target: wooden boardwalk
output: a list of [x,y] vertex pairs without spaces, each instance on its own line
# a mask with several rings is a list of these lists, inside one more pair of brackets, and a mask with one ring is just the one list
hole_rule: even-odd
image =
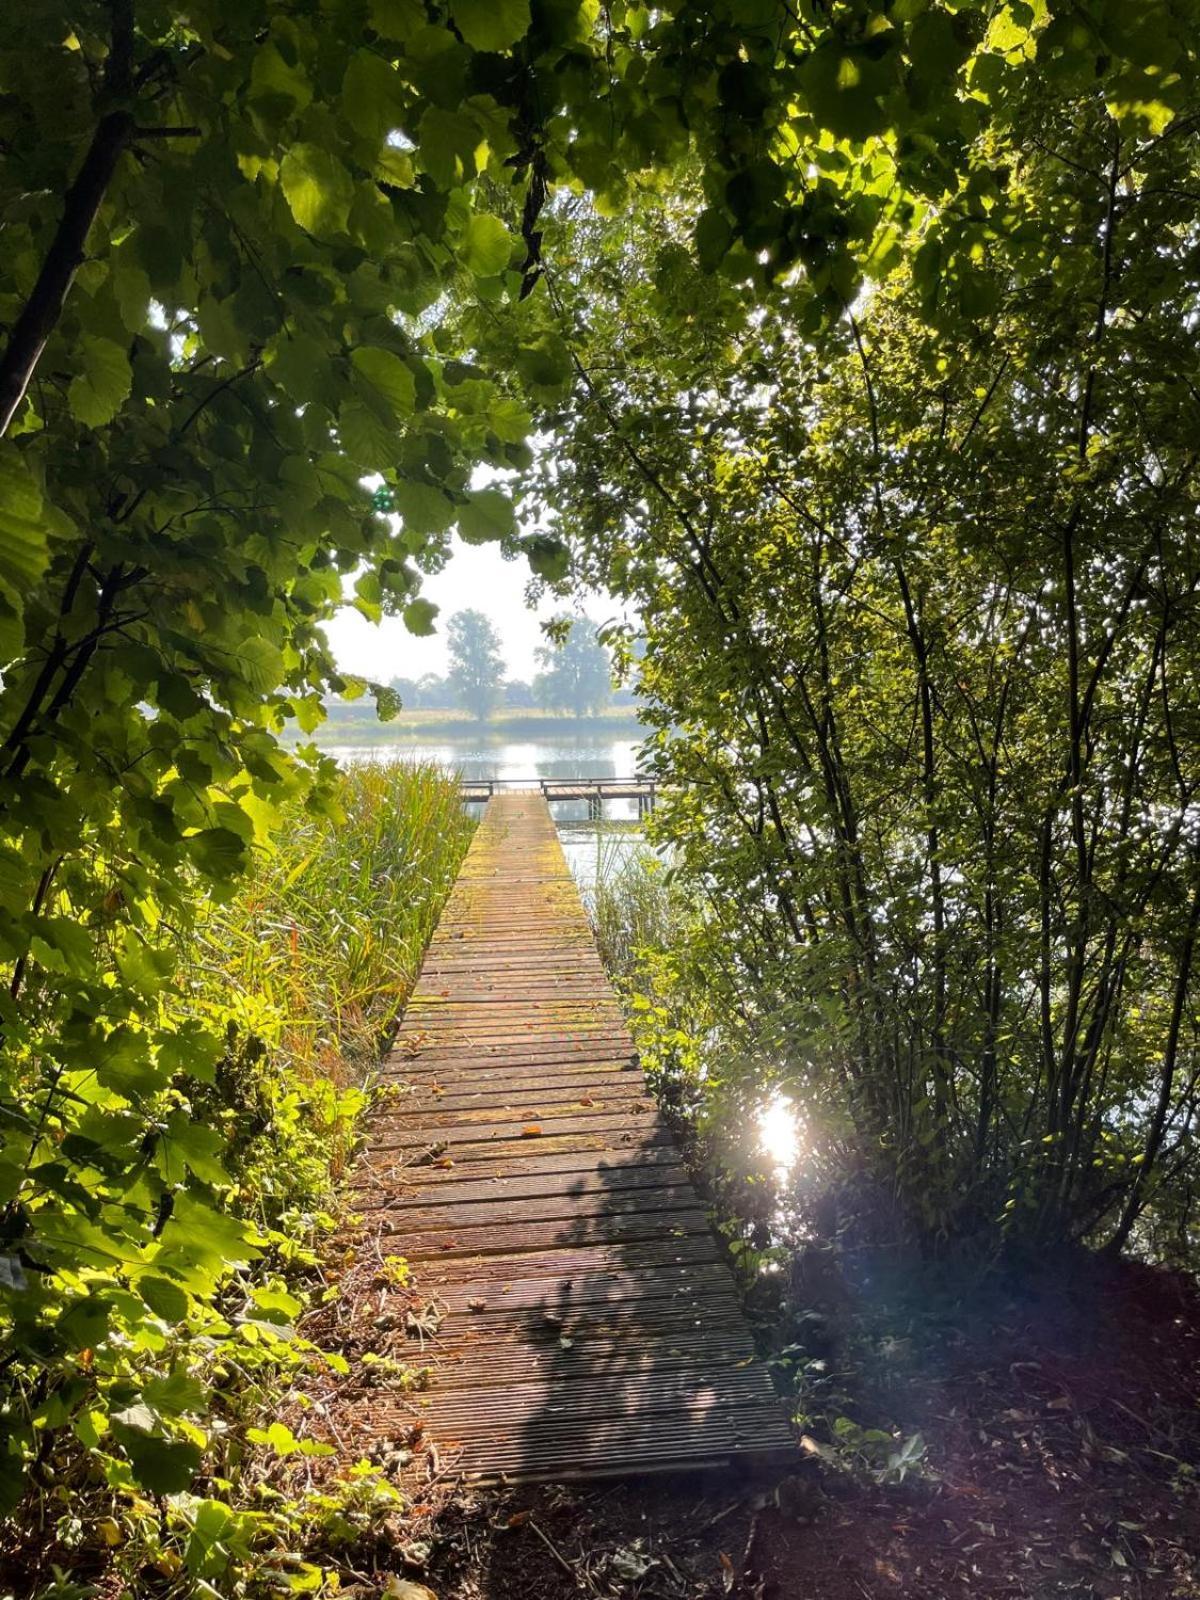
[[385,1233],[381,1248],[409,1258],[424,1298],[438,1301],[437,1331],[425,1349],[436,1373],[429,1391],[380,1401],[371,1428],[391,1438],[419,1417],[442,1462],[491,1477],[560,1479],[704,1465],[791,1451],[791,1429],[754,1354],[729,1271],[667,1129],[647,1094],[628,1031],[600,962],[545,801],[539,793],[509,793],[491,799],[430,947],[387,1071],[397,1091],[375,1123],[360,1179],[364,1207]]

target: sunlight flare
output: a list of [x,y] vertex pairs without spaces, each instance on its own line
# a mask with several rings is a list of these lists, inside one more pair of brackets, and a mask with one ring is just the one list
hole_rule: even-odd
[[787,1096],[777,1092],[759,1112],[759,1144],[762,1151],[780,1171],[787,1172],[794,1166],[798,1156],[800,1137],[799,1117],[795,1106]]

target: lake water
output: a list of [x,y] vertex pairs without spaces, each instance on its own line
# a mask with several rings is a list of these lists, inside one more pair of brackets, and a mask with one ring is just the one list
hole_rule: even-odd
[[[485,733],[451,737],[441,736],[425,741],[400,741],[362,745],[322,745],[322,750],[342,763],[400,760],[430,761],[457,772],[464,781],[503,780],[516,787],[522,780],[534,787],[540,779],[563,780],[578,778],[627,779],[637,774],[638,740],[607,735],[566,734],[538,740],[509,740]],[[578,881],[585,887],[594,882],[601,853],[598,826],[587,818],[587,802],[556,802],[551,806],[566,856]],[[604,821],[629,824],[636,821],[637,801],[604,801]],[[605,850],[636,848],[642,833],[630,825],[620,831],[619,839],[606,837]]]

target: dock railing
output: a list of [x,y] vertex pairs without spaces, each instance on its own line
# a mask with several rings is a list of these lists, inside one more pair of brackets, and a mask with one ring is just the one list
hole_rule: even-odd
[[465,781],[460,785],[463,802],[470,804],[486,804],[495,794],[516,789],[538,789],[548,803],[587,801],[590,820],[600,820],[604,802],[611,800],[637,800],[639,818],[653,810],[657,792],[657,779],[635,775],[627,778],[593,778],[551,779],[499,778]]

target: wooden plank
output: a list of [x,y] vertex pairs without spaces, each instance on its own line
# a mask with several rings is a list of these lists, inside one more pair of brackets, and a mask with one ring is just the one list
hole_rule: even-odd
[[[540,796],[509,792],[491,798],[433,941],[385,1071],[389,1083],[353,1184],[360,1213],[388,1251],[411,1258],[418,1293],[437,1307],[436,1332],[413,1339],[407,1358],[432,1366],[432,1387],[404,1398],[363,1393],[372,1431],[388,1437],[420,1424],[446,1463],[486,1476],[559,1479],[714,1464],[791,1449],[791,1430],[753,1346],[722,1252],[665,1123],[637,1070],[632,1039],[600,963],[545,802]],[[382,1296],[389,1326],[402,1326],[411,1291],[397,1288]]]

